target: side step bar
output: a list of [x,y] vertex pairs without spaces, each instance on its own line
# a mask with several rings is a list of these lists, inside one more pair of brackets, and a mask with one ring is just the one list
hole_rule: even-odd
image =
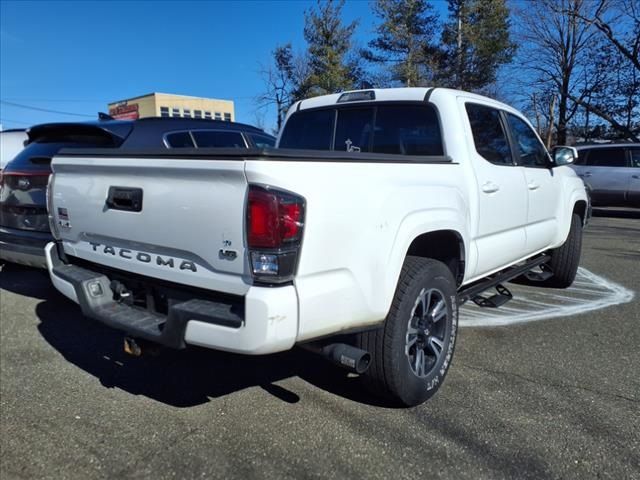
[[[528,272],[534,268],[548,262],[550,258],[548,254],[542,254],[520,265],[513,266],[464,287],[458,291],[458,304],[460,305],[479,296],[483,292],[515,278]],[[496,298],[495,304],[501,302],[500,305],[505,303],[509,298],[505,300]],[[480,305],[483,306],[493,306],[491,305]],[[502,295],[499,289],[499,295]]]

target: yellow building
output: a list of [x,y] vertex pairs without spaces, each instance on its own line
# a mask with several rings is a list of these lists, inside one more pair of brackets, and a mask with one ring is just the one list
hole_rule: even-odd
[[134,119],[148,117],[181,117],[215,119],[229,121],[235,121],[234,106],[234,101],[160,93],[153,93],[119,101],[108,103],[109,115],[117,119]]

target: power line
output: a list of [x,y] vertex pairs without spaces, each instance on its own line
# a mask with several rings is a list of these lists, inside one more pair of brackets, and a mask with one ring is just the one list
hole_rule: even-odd
[[0,100],[0,103],[11,106],[32,110],[65,115],[84,117],[93,118],[96,116],[94,115],[80,114],[79,113],[59,111],[59,110],[46,109],[27,105],[11,102],[3,100]]

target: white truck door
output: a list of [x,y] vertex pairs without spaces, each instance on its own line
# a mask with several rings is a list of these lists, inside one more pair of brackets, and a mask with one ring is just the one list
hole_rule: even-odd
[[476,103],[471,99],[459,98],[463,116],[466,120],[470,155],[477,182],[478,208],[475,241],[478,253],[478,260],[474,276],[481,276],[487,273],[501,268],[522,258],[526,243],[525,226],[527,218],[527,191],[523,169],[515,164],[508,140],[503,119],[498,109]]
[[558,212],[561,207],[559,203],[561,198],[561,183],[558,177],[551,168],[551,161],[544,146],[535,132],[524,120],[510,113],[506,113],[507,123],[510,128],[511,136],[516,152],[516,162],[524,168],[528,198],[528,208],[526,232],[526,253],[532,253],[549,247],[556,237],[558,225]]

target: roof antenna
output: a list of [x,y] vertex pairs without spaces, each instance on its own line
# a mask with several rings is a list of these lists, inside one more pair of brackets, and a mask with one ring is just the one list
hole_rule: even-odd
[[116,120],[112,116],[106,113],[102,112],[98,112],[98,119],[101,121],[112,120]]

